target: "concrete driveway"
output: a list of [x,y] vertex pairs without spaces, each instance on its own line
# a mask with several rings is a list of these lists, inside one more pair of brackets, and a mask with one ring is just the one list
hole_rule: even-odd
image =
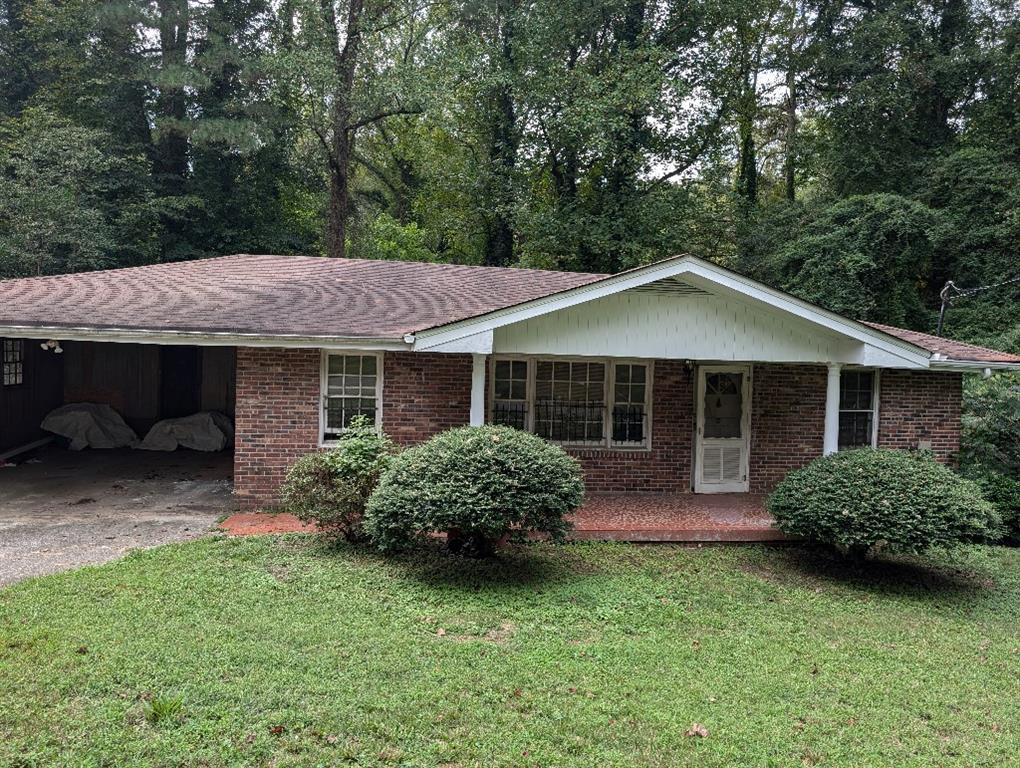
[[25,578],[118,558],[128,550],[194,538],[208,532],[218,518],[232,510],[231,484],[232,460],[229,453],[210,454],[185,451],[162,453],[126,450],[74,452],[50,448],[39,453],[36,460],[9,467],[0,467],[0,587]]

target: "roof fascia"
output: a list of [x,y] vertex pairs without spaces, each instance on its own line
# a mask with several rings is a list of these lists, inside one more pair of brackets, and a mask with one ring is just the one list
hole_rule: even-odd
[[64,341],[80,341],[161,345],[216,346],[295,348],[314,348],[344,350],[407,351],[412,345],[397,339],[350,337],[245,334],[178,331],[167,331],[76,327],[72,328],[53,326],[10,326],[0,325],[0,336],[10,338],[39,339],[56,339]]

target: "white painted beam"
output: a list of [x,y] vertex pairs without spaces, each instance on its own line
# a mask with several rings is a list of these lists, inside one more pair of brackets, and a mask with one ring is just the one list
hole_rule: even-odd
[[840,379],[841,365],[837,363],[832,363],[827,366],[827,382],[824,424],[823,455],[829,455],[838,452],[839,403],[840,397]]
[[472,354],[472,376],[470,410],[470,426],[483,426],[485,416],[485,404],[486,354]]

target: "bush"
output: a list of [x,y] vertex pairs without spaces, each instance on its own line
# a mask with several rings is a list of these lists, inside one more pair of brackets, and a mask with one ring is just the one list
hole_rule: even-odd
[[330,450],[311,453],[299,459],[290,469],[281,490],[282,501],[286,509],[305,522],[316,523],[327,535],[342,535],[352,540],[360,537],[360,527],[366,504],[381,474],[393,457],[393,444],[385,435],[380,433],[366,417],[359,416],[352,419],[350,426],[341,433],[338,445]]
[[934,461],[930,454],[883,450],[861,449],[842,452],[818,459],[788,475],[768,498],[767,507],[784,533],[833,545],[846,553],[861,555],[869,551],[919,552],[931,547],[995,538],[1001,534],[1001,525],[995,508],[983,499],[977,486]]
[[1014,477],[989,468],[982,464],[972,464],[962,469],[962,474],[976,483],[986,499],[995,506],[1002,520],[1004,528],[1003,535],[1005,541],[1015,544],[1020,543],[1020,481]]
[[461,427],[441,434],[395,458],[382,477],[365,510],[364,527],[369,537],[384,550],[403,549],[427,538],[432,532],[446,532],[451,550],[481,556],[491,554],[496,543],[514,530],[546,532],[554,539],[562,539],[570,525],[564,518],[583,502],[584,488],[579,463],[559,448],[535,436],[507,427]]

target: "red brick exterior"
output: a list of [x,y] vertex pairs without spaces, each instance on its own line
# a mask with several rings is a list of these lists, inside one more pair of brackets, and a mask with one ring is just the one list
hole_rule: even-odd
[[656,360],[653,366],[651,450],[613,449],[567,449],[582,462],[587,490],[594,493],[605,492],[680,493],[690,492],[692,483],[692,454],[694,427],[694,371],[679,360]]
[[383,428],[399,445],[407,445],[423,441],[448,428],[469,424],[472,357],[468,354],[389,352],[384,356],[383,397]]
[[941,463],[955,464],[960,445],[962,398],[962,375],[958,373],[884,370],[880,373],[880,393],[878,443],[880,447],[915,450],[927,444]]
[[753,366],[752,383],[751,432],[749,462],[749,482],[751,492],[768,492],[790,471],[804,465],[822,454],[823,445],[827,371],[824,366],[799,365],[757,364]]
[[234,493],[242,504],[248,506],[273,502],[288,467],[300,456],[316,448],[319,442],[320,414],[320,353],[318,349],[239,348],[237,352],[237,366],[234,471]]
[[[320,351],[238,348],[234,493],[245,506],[273,504],[287,468],[302,454],[318,449],[320,422]],[[569,449],[581,462],[590,492],[687,493],[692,487],[695,369],[681,361],[657,360],[654,365],[651,450]],[[826,380],[825,366],[757,364],[753,369],[749,476],[751,492],[767,492],[789,472],[822,454]],[[402,352],[383,355],[383,427],[401,446],[419,442],[448,428],[468,424],[470,410],[471,356]],[[953,461],[960,445],[961,375],[949,373],[882,371],[878,443],[885,447],[916,449],[922,441],[928,441],[940,460]]]

